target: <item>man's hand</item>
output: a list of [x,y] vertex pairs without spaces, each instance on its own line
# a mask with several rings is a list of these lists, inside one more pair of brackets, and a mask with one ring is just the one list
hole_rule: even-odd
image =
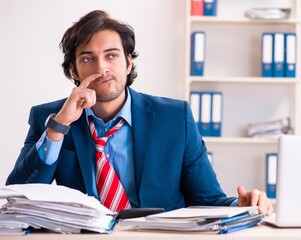
[[[83,80],[79,86],[74,88],[64,104],[62,108],[59,112],[54,118],[54,120],[64,125],[69,125],[73,122],[79,119],[82,113],[84,108],[89,108],[95,105],[96,101],[96,92],[93,90],[88,88],[89,84],[94,81],[102,75],[98,73],[90,76]],[[47,129],[47,137],[53,141],[57,141],[63,138],[63,134],[62,134],[51,129]]]
[[241,186],[238,186],[237,190],[238,194],[238,206],[242,207],[243,206],[258,206],[258,212],[261,213],[265,214],[269,217],[273,211],[273,209],[272,205],[266,195],[266,193],[257,189],[253,190],[254,191],[248,192],[246,191],[245,187]]

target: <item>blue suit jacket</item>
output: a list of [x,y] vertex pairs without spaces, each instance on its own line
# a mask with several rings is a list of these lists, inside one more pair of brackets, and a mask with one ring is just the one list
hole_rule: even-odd
[[[230,205],[235,198],[227,198],[220,187],[207,156],[206,148],[197,129],[188,102],[157,97],[139,93],[130,88],[130,93],[132,97],[132,119],[134,168],[136,188],[140,207],[160,207],[170,210],[192,205]],[[46,165],[39,157],[35,145],[45,130],[44,122],[49,114],[59,112],[66,99],[32,107],[29,119],[30,128],[23,147],[13,170],[8,177],[6,184],[29,183],[51,183],[55,179],[57,184],[77,189],[99,199],[97,194],[95,178],[93,173],[95,161],[95,148],[86,122],[84,113],[77,121],[72,123],[69,133],[65,136],[58,159],[53,165]]]

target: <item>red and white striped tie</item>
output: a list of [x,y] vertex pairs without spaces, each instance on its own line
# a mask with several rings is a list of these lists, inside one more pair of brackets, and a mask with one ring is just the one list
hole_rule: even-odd
[[103,151],[109,137],[111,136],[124,124],[125,120],[121,119],[113,128],[108,131],[104,137],[98,138],[95,127],[92,117],[89,117],[89,127],[94,141],[96,146],[96,180],[98,192],[101,202],[101,203],[112,211],[117,212],[121,210],[130,208],[131,206],[126,193],[118,177],[110,163],[106,157]]

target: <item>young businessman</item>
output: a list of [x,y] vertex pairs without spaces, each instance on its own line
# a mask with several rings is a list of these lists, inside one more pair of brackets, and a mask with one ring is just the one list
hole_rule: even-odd
[[160,207],[170,210],[192,205],[236,205],[241,206],[258,205],[260,212],[269,215],[272,211],[272,207],[264,192],[257,190],[248,193],[243,186],[238,186],[238,198],[229,198],[224,194],[208,159],[205,145],[197,129],[188,102],[152,96],[134,91],[130,86],[137,75],[133,61],[136,57],[134,32],[130,26],[110,18],[104,11],[94,11],[89,13],[67,30],[61,42],[64,58],[63,66],[65,75],[77,84],[68,98],[32,107],[29,119],[30,128],[23,147],[13,170],[8,177],[6,184],[27,183],[52,183],[55,179],[57,184],[77,189],[97,198],[105,205],[115,211],[131,207]]

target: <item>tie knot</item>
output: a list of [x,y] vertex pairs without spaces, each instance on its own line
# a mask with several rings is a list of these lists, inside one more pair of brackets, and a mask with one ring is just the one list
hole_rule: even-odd
[[126,121],[122,118],[110,129],[109,129],[104,137],[98,137],[97,134],[96,129],[93,118],[94,117],[90,116],[88,118],[90,131],[93,139],[96,143],[101,144],[103,147],[106,143],[108,138],[115,134],[122,126],[125,122]]

